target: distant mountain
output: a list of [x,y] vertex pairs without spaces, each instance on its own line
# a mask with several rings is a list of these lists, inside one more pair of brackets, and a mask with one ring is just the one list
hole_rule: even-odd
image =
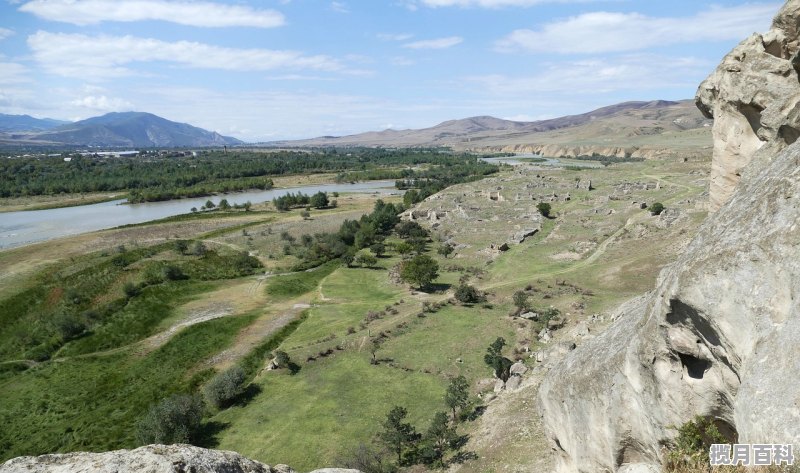
[[228,137],[187,124],[170,121],[149,113],[137,112],[125,112],[121,113],[111,113],[61,126],[44,133],[37,134],[36,140],[76,145],[99,146],[161,147],[184,147],[234,145],[244,143],[236,138]]
[[7,144],[43,145],[54,146],[61,145],[107,147],[194,147],[236,145],[244,143],[235,138],[225,136],[187,124],[174,122],[149,113],[137,112],[125,112],[123,113],[112,113],[72,123],[63,124],[46,130],[33,132],[12,132],[0,133],[0,142]]
[[31,131],[35,132],[49,130],[68,123],[67,121],[63,121],[46,118],[42,119],[35,118],[28,115],[16,115],[0,114],[0,132],[20,132]]
[[678,141],[672,134],[687,132],[691,147],[701,147],[710,142],[710,120],[705,119],[690,100],[670,101],[657,100],[628,102],[607,106],[587,113],[531,122],[521,122],[482,116],[446,121],[430,128],[406,130],[388,130],[338,137],[329,136],[304,140],[273,142],[267,145],[282,146],[378,146],[393,147],[426,146],[447,146],[456,149],[494,149],[514,145],[545,145],[549,144],[602,147],[661,146],[661,141],[671,146]]

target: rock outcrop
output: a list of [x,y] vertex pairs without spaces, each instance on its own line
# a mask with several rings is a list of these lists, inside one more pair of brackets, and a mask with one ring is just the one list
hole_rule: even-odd
[[[799,38],[797,21],[800,16],[800,4],[789,0],[776,17],[771,30],[765,34],[754,34],[741,43],[725,57],[714,73],[701,84],[697,92],[696,103],[705,116],[714,119],[712,131],[714,143],[710,190],[710,208],[715,211],[730,198],[746,166],[753,160],[762,162],[770,159],[800,136],[800,90],[797,72],[800,68],[800,59],[797,55]],[[763,164],[753,167],[756,171]]]
[[[571,352],[549,372],[540,389],[540,402],[561,472],[648,471],[657,467],[680,425],[698,415],[713,419],[723,433],[742,443],[791,443],[800,449],[800,343],[800,190],[800,143],[790,146],[800,94],[800,79],[791,64],[797,50],[800,0],[790,0],[777,16],[771,33],[751,37],[726,58],[723,66],[701,87],[699,102],[723,124],[715,123],[715,173],[718,178],[713,190],[718,205],[728,200],[706,221],[678,261],[663,270],[654,291],[622,305],[609,329]],[[752,161],[748,167],[742,160],[728,166],[726,155],[734,151]],[[759,108],[760,118],[747,120],[748,107]],[[735,170],[743,176],[738,184],[726,174]],[[765,63],[761,72],[751,60],[751,54]]]
[[[74,453],[42,455],[35,457],[20,457],[12,459],[0,465],[0,473],[153,473],[295,473],[293,469],[285,465],[277,465],[273,467],[246,458],[235,452],[214,450],[179,444],[180,445],[150,445],[131,450],[120,450],[98,453],[78,452]],[[317,470],[311,473],[361,473],[357,470],[328,468]]]
[[596,155],[608,157],[625,158],[657,159],[678,155],[680,153],[673,148],[661,147],[629,146],[627,147],[613,146],[579,145],[557,144],[519,144],[503,146],[476,148],[474,151],[534,154],[555,158],[565,158]]

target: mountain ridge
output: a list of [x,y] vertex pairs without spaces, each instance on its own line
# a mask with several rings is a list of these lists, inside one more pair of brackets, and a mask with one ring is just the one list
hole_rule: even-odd
[[7,132],[6,141],[11,144],[15,142],[30,144],[112,147],[184,147],[238,145],[245,143],[235,138],[226,136],[185,123],[175,122],[148,112],[113,112],[71,123],[64,123],[46,130],[29,130],[18,132]]

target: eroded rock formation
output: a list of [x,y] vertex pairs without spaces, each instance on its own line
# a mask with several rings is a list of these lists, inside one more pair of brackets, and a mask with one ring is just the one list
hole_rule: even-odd
[[699,86],[696,103],[705,116],[714,119],[713,132],[714,144],[710,190],[710,210],[716,210],[730,198],[745,168],[752,160],[767,161],[796,140],[800,134],[800,89],[797,70],[800,70],[798,22],[800,15],[800,3],[789,0],[776,17],[771,30],[765,34],[754,34],[745,40],[726,56],[716,70]]
[[[235,452],[205,449],[189,445],[150,445],[131,450],[119,450],[100,453],[77,452],[73,453],[43,455],[35,457],[20,457],[12,459],[0,465],[0,473],[109,473],[182,473],[186,472],[201,473],[296,473],[293,469],[285,465],[277,465],[273,467],[246,458]],[[311,473],[361,473],[357,470],[335,469],[322,469]]]
[[[771,33],[750,37],[725,58],[722,66],[701,86],[698,102],[715,116],[715,177],[711,191],[719,210],[708,219],[678,261],[663,270],[655,290],[622,306],[607,331],[577,348],[551,370],[540,389],[540,401],[561,472],[646,471],[663,461],[663,449],[677,435],[675,428],[699,415],[714,419],[722,431],[742,443],[792,443],[800,449],[800,343],[800,195],[800,144],[790,145],[796,137],[800,83],[791,60],[798,48],[799,0],[790,0],[778,15]],[[743,177],[737,185],[736,172]]]

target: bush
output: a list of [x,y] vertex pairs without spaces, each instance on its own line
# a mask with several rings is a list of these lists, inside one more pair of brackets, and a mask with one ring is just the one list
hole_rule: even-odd
[[144,417],[139,420],[136,427],[136,433],[137,441],[142,445],[157,444],[192,443],[197,437],[200,431],[202,417],[204,408],[202,399],[196,395],[173,395],[152,406]]
[[709,463],[709,449],[712,444],[722,444],[731,443],[731,439],[727,439],[720,432],[713,419],[697,416],[691,421],[687,422],[678,428],[678,434],[674,441],[673,449],[667,453],[667,460],[666,471],[682,471],[688,468],[706,467]]
[[53,322],[63,340],[67,341],[72,339],[83,333],[85,331],[86,327],[85,323],[77,316],[72,314],[61,314],[56,316]]
[[517,313],[520,313],[524,311],[529,310],[530,306],[529,307],[528,295],[523,291],[516,291],[513,295],[513,303],[517,309]]
[[369,253],[358,253],[355,257],[353,262],[358,265],[363,267],[370,268],[377,264],[377,258]]
[[131,298],[136,296],[141,293],[139,286],[131,282],[126,282],[123,287],[123,291],[126,297]]
[[162,275],[165,280],[170,280],[172,281],[184,279],[187,277],[183,273],[180,268],[175,266],[169,265],[162,268]]
[[472,304],[480,302],[486,299],[474,286],[465,284],[461,284],[456,290],[454,295],[457,300],[462,303],[467,304]]
[[208,403],[218,408],[224,407],[228,405],[238,396],[242,393],[245,385],[245,374],[241,367],[234,367],[226,371],[220,373],[210,380],[203,390],[204,396]]
[[439,268],[438,263],[427,255],[419,255],[401,264],[400,275],[402,280],[417,285],[420,289],[428,286],[432,281],[438,277],[438,272]]
[[654,216],[659,215],[665,210],[665,208],[663,204],[659,202],[655,202],[657,203],[652,204],[649,209],[650,213]]
[[543,216],[547,218],[549,217],[552,209],[550,204],[542,202],[537,205],[537,209],[540,213]]

